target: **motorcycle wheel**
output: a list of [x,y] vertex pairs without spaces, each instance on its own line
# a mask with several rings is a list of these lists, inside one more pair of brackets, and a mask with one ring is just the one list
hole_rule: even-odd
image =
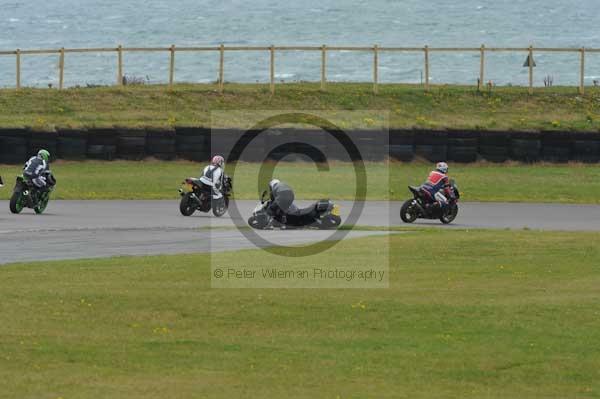
[[42,214],[46,208],[48,204],[49,200],[49,195],[48,193],[44,193],[43,192],[42,197],[38,203],[34,208],[35,213],[38,214]]
[[448,224],[454,221],[458,213],[458,208],[457,204],[451,204],[444,212],[440,217],[440,221],[444,224]]
[[214,200],[213,204],[212,213],[213,211],[214,216],[219,217],[223,216],[227,211],[229,202],[229,200],[226,196],[223,200],[215,201]]
[[24,206],[23,203],[23,197],[21,192],[14,192],[11,197],[10,199],[9,208],[10,206],[10,211],[14,214],[18,214],[22,211]]
[[253,228],[256,229],[264,229],[268,226],[269,222],[269,218],[263,215],[258,215],[260,216],[252,215],[248,220],[248,225]]
[[412,223],[418,218],[418,214],[416,209],[415,208],[412,204],[413,200],[408,200],[406,201],[405,201],[401,208],[400,213],[401,220],[406,223]]
[[322,219],[319,228],[323,230],[330,229],[336,229],[341,223],[341,219],[339,216],[333,215],[328,215]]
[[196,208],[194,202],[191,198],[191,193],[186,193],[182,198],[180,202],[180,208],[179,206],[180,211],[183,216],[190,216],[195,212]]

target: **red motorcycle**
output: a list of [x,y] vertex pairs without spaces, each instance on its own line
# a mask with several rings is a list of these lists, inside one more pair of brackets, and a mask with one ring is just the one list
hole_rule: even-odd
[[408,223],[413,223],[417,218],[430,219],[439,219],[442,223],[447,224],[453,222],[458,214],[459,209],[457,204],[460,194],[458,187],[452,178],[450,181],[450,188],[453,193],[452,197],[447,205],[443,207],[438,203],[432,199],[430,194],[421,187],[407,186],[413,195],[413,199],[405,201],[400,210],[400,215],[403,222]]

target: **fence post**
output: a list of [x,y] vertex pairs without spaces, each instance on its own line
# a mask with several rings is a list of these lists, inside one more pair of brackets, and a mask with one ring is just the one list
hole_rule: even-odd
[[478,90],[481,91],[483,87],[484,83],[484,75],[485,55],[485,47],[482,43],[480,50],[480,75],[479,79]]
[[326,45],[323,44],[321,48],[321,90],[325,90],[326,80]]
[[429,49],[427,45],[425,45],[424,50],[425,73],[425,91],[429,91]]
[[219,73],[219,93],[223,94],[224,76],[224,46],[222,43],[220,46],[220,52]]
[[529,66],[528,64],[529,70],[529,85],[528,92],[530,95],[533,94],[533,50],[532,45],[530,45],[528,50],[529,60]]
[[15,55],[16,53],[16,90],[20,89],[21,85],[21,56],[20,49],[17,49]]
[[122,87],[123,83],[123,58],[122,45],[119,45],[117,49],[118,55],[118,60],[117,81],[117,85]]
[[169,78],[169,87],[173,87],[174,77],[175,57],[175,46],[173,43],[170,48],[170,57]]
[[584,90],[585,81],[584,83],[585,57],[585,49],[583,46],[580,50],[580,83],[579,92],[582,96],[584,94]]
[[63,46],[60,50],[59,63],[59,89],[62,90],[64,85],[64,62],[65,50]]
[[379,45],[375,44],[373,50],[374,54],[373,63],[373,77],[374,83],[373,90],[374,94],[378,94],[378,46]]
[[271,94],[275,94],[275,50],[274,45],[271,45],[270,48],[270,90]]

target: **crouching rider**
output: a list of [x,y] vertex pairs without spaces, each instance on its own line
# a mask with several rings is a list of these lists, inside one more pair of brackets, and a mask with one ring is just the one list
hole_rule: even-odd
[[211,187],[212,191],[212,199],[217,200],[223,198],[222,190],[223,186],[224,172],[223,174],[224,166],[224,160],[223,156],[219,155],[215,155],[211,160],[210,164],[204,168],[202,176],[200,177],[200,181],[207,186]]
[[38,151],[37,155],[30,158],[24,165],[23,172],[24,177],[34,185],[38,189],[42,191],[46,190],[48,185],[46,179],[47,172],[49,172],[49,159],[50,155],[48,151],[44,149]]

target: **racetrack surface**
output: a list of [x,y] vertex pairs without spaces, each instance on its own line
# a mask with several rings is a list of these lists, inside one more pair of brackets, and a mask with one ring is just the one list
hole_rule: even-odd
[[[234,225],[243,225],[255,206],[256,201],[235,201],[242,219],[233,220],[228,214],[221,218],[216,218],[210,214],[197,213],[190,217],[181,216],[178,209],[178,200],[168,201],[51,201],[44,215],[35,215],[32,210],[26,209],[19,215],[10,215],[7,201],[0,201],[0,264],[24,261],[89,258],[125,255],[147,255],[222,251],[256,247]],[[449,226],[442,226],[439,221],[418,221],[415,226],[438,226],[442,228],[493,228],[600,231],[600,206],[592,205],[525,204],[499,203],[461,203],[459,215],[455,223]],[[400,202],[368,201],[365,205],[357,224],[368,226],[392,226],[403,225],[399,217]],[[302,244],[323,240],[331,235],[331,231],[298,230],[294,231],[262,231],[260,235],[274,243],[287,245]],[[339,201],[343,219],[347,217],[352,205],[350,201]],[[358,237],[382,232],[352,231],[347,237]],[[300,201],[298,205],[306,205],[307,201]]]

